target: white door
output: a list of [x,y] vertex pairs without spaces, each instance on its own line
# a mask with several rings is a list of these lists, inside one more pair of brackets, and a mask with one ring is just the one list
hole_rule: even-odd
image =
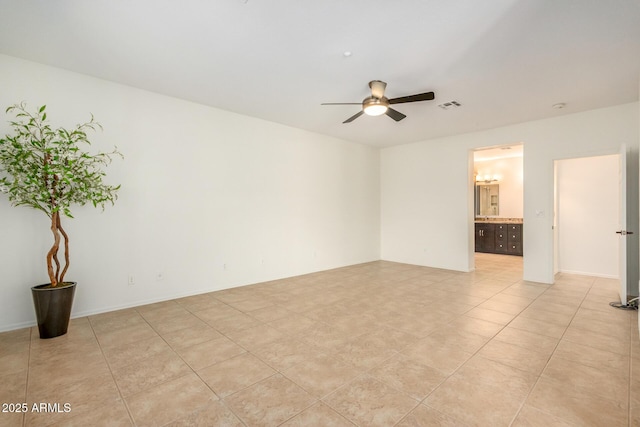
[[616,232],[619,236],[619,269],[620,291],[620,300],[621,304],[626,305],[627,301],[627,283],[628,279],[627,270],[627,235],[629,232],[627,229],[627,174],[626,160],[627,150],[625,145],[621,146],[619,158],[619,201],[620,205],[619,214],[619,226]]
[[620,293],[621,303],[626,305],[630,297],[638,296],[639,292],[638,286],[639,272],[638,260],[640,256],[639,247],[639,232],[638,227],[640,214],[639,207],[639,189],[638,185],[639,171],[638,152],[623,146],[620,153],[620,225],[617,232],[619,236],[620,272]]

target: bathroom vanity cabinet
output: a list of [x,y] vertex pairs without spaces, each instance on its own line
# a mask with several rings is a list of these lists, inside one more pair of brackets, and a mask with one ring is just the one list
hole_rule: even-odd
[[523,224],[519,223],[481,222],[475,222],[475,251],[478,252],[504,254],[522,256],[522,234]]

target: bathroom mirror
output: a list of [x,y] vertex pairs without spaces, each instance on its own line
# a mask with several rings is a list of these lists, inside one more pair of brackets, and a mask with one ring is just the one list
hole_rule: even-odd
[[499,184],[476,184],[475,201],[475,214],[477,217],[490,216],[499,216]]

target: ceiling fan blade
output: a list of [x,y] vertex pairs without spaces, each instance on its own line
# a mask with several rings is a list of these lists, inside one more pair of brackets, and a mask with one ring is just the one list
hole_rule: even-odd
[[323,103],[320,105],[362,105],[362,102],[357,102],[359,103]]
[[401,120],[405,118],[407,116],[398,111],[391,108],[388,108],[385,114],[395,120],[396,122]]
[[413,95],[389,99],[389,104],[393,104],[406,103],[422,101],[433,100],[435,96],[433,91],[424,93]]
[[363,112],[365,111],[361,111],[356,114],[352,116],[343,122],[343,124],[349,123],[356,119],[365,113]]

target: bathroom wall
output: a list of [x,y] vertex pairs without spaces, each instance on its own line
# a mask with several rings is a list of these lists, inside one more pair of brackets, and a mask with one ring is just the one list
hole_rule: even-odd
[[497,183],[499,186],[499,212],[497,217],[506,218],[523,218],[523,157],[511,157],[505,158],[474,162],[474,175],[477,174],[481,176],[490,175],[496,175],[500,178]]

